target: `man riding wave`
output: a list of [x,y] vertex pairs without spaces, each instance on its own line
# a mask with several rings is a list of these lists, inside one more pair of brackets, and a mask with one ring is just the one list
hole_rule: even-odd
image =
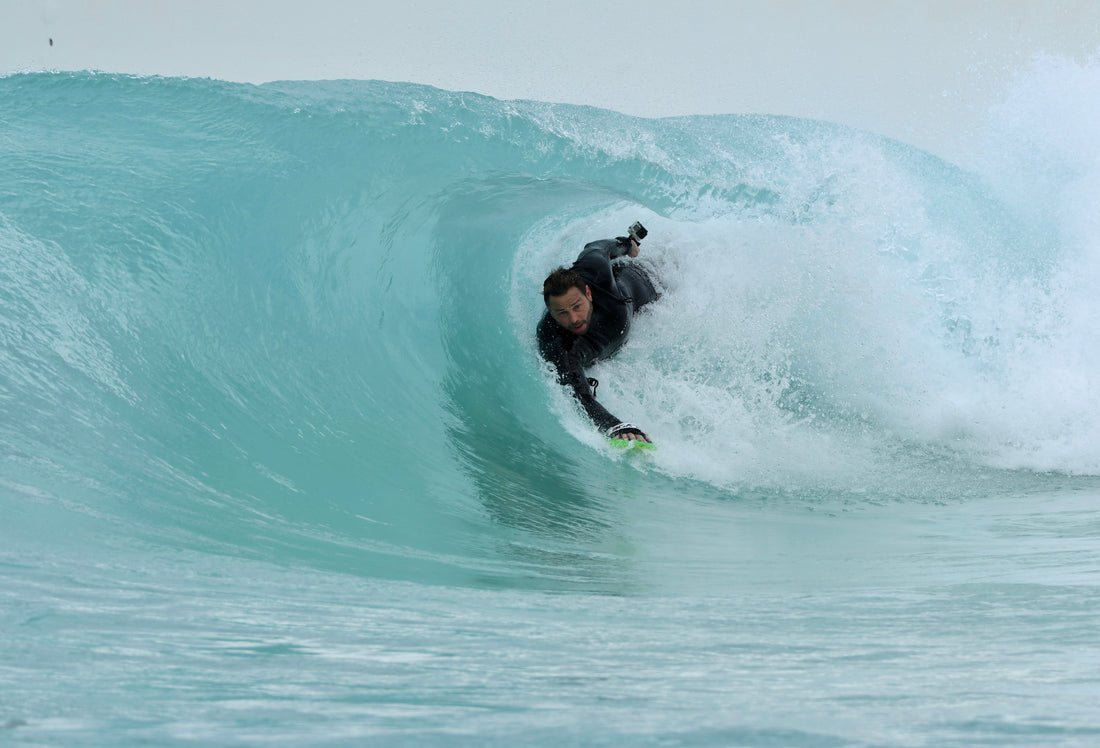
[[543,282],[543,295],[547,310],[536,330],[540,354],[556,368],[559,382],[569,387],[590,419],[610,438],[651,442],[649,435],[636,426],[622,421],[613,415],[596,400],[594,392],[596,381],[587,378],[585,368],[614,354],[628,338],[633,313],[660,296],[648,274],[639,264],[621,258],[636,258],[647,231],[639,222],[629,228],[628,236],[588,243],[570,268],[558,267]]

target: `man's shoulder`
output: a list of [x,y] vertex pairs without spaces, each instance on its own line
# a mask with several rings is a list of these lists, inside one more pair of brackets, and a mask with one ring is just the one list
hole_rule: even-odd
[[599,257],[598,258],[609,260],[622,253],[623,243],[623,238],[619,238],[595,240],[586,244],[583,249],[578,258],[578,264],[586,259]]
[[620,238],[607,238],[592,241],[585,244],[583,252],[586,252],[597,249],[610,248],[616,247],[620,242]]
[[549,313],[544,313],[536,328],[536,338],[540,352],[545,357],[557,348],[565,348],[565,331],[552,319]]

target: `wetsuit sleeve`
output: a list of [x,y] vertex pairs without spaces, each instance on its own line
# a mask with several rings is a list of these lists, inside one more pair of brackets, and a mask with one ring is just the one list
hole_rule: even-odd
[[541,355],[556,368],[559,383],[569,387],[587,415],[602,432],[620,423],[620,420],[613,415],[597,401],[585,375],[583,352],[583,340],[574,340],[571,348],[567,350],[561,336],[556,329],[557,324],[546,314],[538,326],[537,339]]
[[588,243],[583,249],[572,268],[590,281],[590,285],[613,292],[616,287],[611,266],[611,260],[627,255],[630,250],[630,240],[624,237],[613,239],[600,240]]

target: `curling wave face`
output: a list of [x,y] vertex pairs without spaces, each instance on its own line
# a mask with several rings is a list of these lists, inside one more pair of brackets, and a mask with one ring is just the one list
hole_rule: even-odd
[[[1071,144],[1053,142],[1069,171],[1044,164],[1042,197],[1023,195],[1029,162],[1009,162],[1007,144],[1044,136],[1024,118],[1006,119],[979,177],[904,145],[824,123],[761,115],[640,120],[589,108],[496,100],[413,85],[360,82],[248,85],[88,74],[20,74],[0,79],[0,138],[9,154],[0,165],[0,399],[0,473],[7,497],[36,516],[97,535],[104,526],[176,546],[444,583],[588,585],[605,578],[608,516],[618,501],[638,493],[671,502],[764,496],[815,502],[866,496],[928,501],[1100,474],[1100,423],[1095,376],[1100,360],[1095,219],[1098,161]],[[541,278],[591,239],[615,235],[636,219],[651,231],[642,248],[666,292],[639,320],[628,346],[594,372],[609,408],[643,425],[661,448],[642,462],[606,450],[533,351]],[[12,538],[30,537],[27,517],[8,527]],[[1023,94],[1016,112],[1040,105]]]

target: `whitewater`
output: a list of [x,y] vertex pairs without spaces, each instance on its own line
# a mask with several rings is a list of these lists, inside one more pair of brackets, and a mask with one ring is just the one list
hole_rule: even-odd
[[[1100,67],[1048,56],[1018,74],[965,164],[831,122],[756,114],[643,119],[591,107],[521,101],[380,81],[245,83],[93,73],[19,73],[0,79],[0,743],[31,746],[234,745],[1088,746],[1100,741],[1100,301]],[[592,240],[622,235],[635,219],[650,229],[640,256],[660,279],[662,298],[638,316],[626,347],[590,371],[609,410],[646,428],[659,450],[636,456],[609,448],[534,350],[542,278]]]

